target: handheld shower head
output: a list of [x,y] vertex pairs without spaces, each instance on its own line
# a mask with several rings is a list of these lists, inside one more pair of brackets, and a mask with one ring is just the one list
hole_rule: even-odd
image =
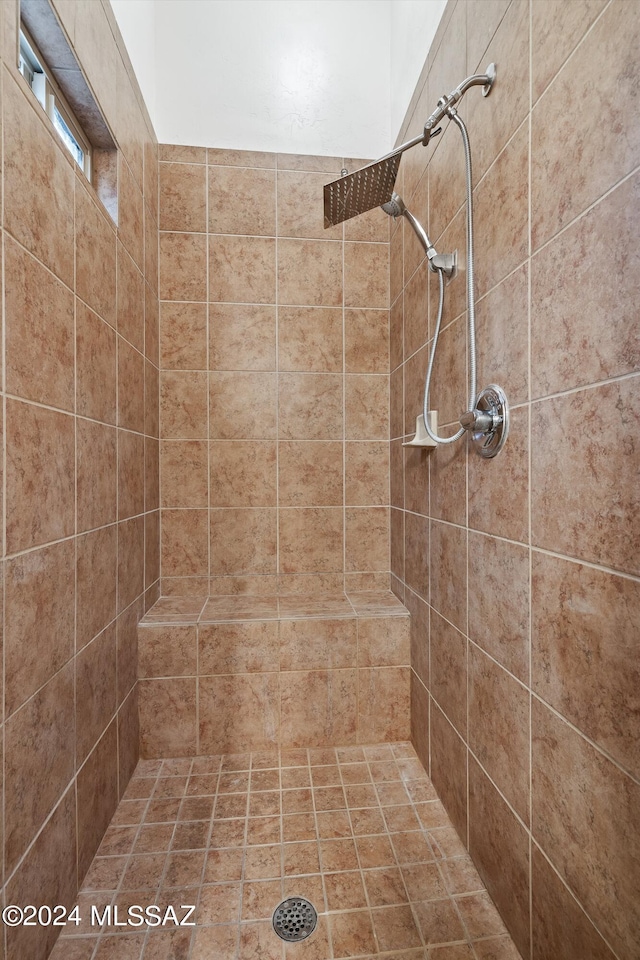
[[398,194],[394,192],[389,201],[381,205],[381,209],[387,214],[395,219],[397,217],[405,214],[406,208],[402,199]]

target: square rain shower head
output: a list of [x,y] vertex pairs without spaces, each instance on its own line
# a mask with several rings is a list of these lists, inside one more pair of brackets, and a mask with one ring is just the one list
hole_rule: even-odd
[[325,228],[342,222],[388,202],[392,196],[402,154],[398,152],[373,163],[324,186],[324,218]]

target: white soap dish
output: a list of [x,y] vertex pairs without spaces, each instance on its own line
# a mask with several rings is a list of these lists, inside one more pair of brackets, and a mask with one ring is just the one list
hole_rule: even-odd
[[[429,436],[426,429],[423,415],[419,415],[416,419],[416,431],[413,439],[402,444],[404,447],[413,446],[411,447],[432,448],[437,446],[436,442]],[[428,412],[429,420],[429,425],[433,433],[437,435],[438,423],[438,415],[437,410],[432,410]]]

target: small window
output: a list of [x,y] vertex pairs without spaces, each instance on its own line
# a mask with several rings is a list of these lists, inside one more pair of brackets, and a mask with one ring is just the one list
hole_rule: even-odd
[[19,69],[53,124],[62,141],[88,179],[91,180],[91,145],[83,133],[69,106],[47,68],[43,59],[26,30],[22,27],[20,31]]

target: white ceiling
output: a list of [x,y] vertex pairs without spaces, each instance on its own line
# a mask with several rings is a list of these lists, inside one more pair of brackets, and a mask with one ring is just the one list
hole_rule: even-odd
[[110,0],[160,141],[166,142],[245,149],[372,158],[391,149],[447,0]]

